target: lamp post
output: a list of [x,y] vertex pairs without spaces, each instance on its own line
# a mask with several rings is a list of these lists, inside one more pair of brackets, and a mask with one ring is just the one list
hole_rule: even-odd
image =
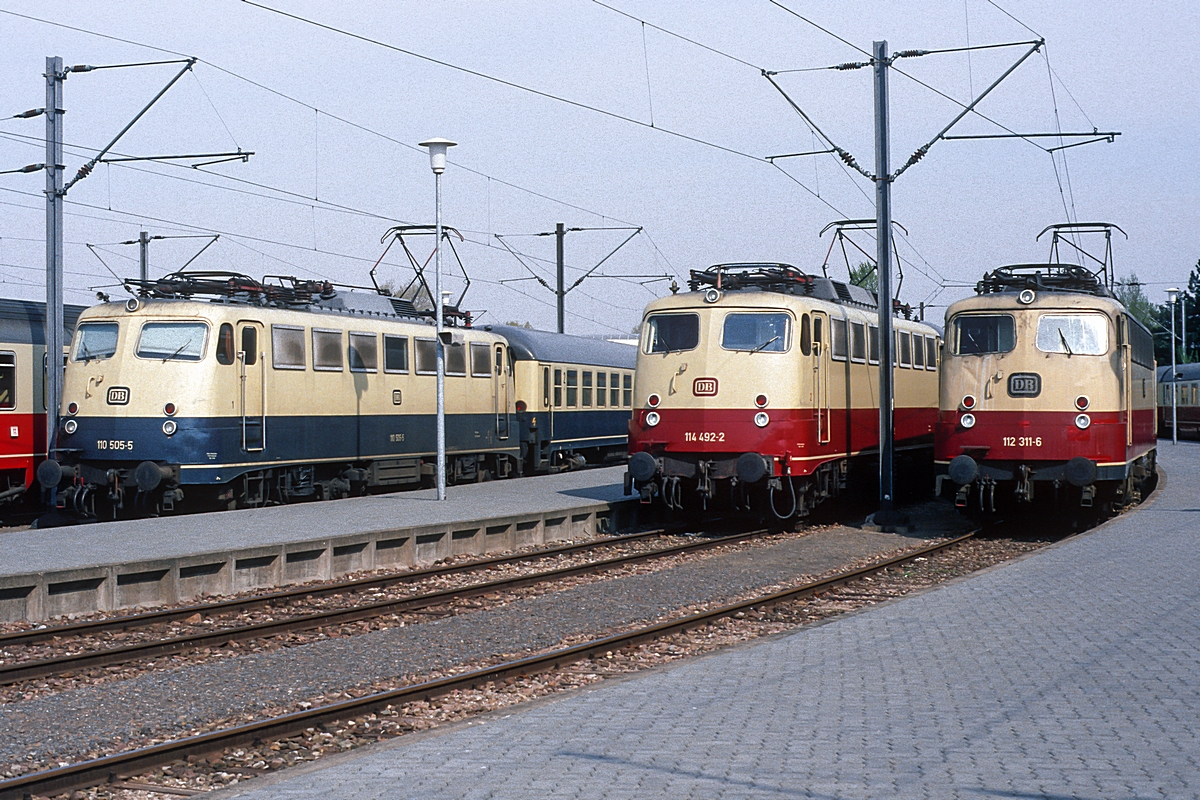
[[436,199],[435,222],[435,267],[433,295],[436,311],[436,429],[437,451],[437,475],[436,479],[437,497],[439,501],[446,499],[446,454],[445,431],[445,359],[443,335],[443,312],[444,302],[441,290],[441,249],[442,233],[441,210],[441,177],[445,169],[448,148],[457,145],[452,141],[442,138],[434,138],[420,143],[419,146],[428,148],[431,168],[435,176],[435,195]]
[[1177,444],[1177,419],[1176,350],[1175,307],[1179,290],[1178,288],[1171,288],[1167,290],[1169,304],[1171,308],[1171,338],[1170,342],[1171,358],[1171,369],[1170,373],[1171,381],[1172,425],[1172,445]]

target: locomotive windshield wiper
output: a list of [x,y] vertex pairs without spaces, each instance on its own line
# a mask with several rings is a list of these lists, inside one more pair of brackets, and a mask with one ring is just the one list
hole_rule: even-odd
[[1063,333],[1062,328],[1058,328],[1058,332],[1061,340],[1066,350],[1069,357],[1073,356],[1073,352],[1070,347],[1064,334]]
[[173,359],[177,356],[190,344],[192,340],[188,339],[173,353],[169,356],[163,359],[163,363]]
[[764,349],[776,341],[780,339],[780,335],[776,335],[771,338],[756,347],[750,351],[751,354],[760,351]]

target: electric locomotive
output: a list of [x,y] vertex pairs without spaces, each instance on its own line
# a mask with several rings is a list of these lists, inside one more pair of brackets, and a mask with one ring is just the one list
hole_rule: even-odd
[[956,505],[970,511],[994,512],[1003,500],[1024,505],[1044,496],[1058,507],[1088,508],[1104,503],[1110,510],[1136,501],[1153,487],[1155,472],[1155,372],[1152,334],[1112,296],[1102,276],[1080,266],[1057,263],[1004,266],[986,274],[976,287],[976,296],[952,304],[946,312],[946,350],[942,362],[935,459],[939,495],[947,482],[952,485]]
[[[728,507],[787,519],[807,514],[814,505],[846,488],[852,463],[878,461],[879,439],[878,381],[879,365],[878,299],[868,289],[806,274],[784,263],[721,264],[690,274],[689,291],[651,302],[644,313],[637,367],[626,490],[650,504],[656,497],[670,508],[698,511],[713,507]],[[895,319],[895,441],[898,456],[930,460],[937,409],[937,366],[941,335],[936,328],[897,312]]]
[[1158,371],[1158,436],[1169,439],[1172,434],[1172,427],[1176,419],[1178,425],[1177,438],[1200,438],[1200,363],[1177,364],[1174,379],[1170,374],[1170,366],[1160,367]]
[[[27,490],[33,483],[36,468],[46,456],[45,431],[46,403],[45,384],[46,356],[45,333],[45,303],[0,298],[0,504],[6,505],[28,499]],[[76,320],[83,310],[83,306],[67,305],[64,309],[64,342],[69,339]]]

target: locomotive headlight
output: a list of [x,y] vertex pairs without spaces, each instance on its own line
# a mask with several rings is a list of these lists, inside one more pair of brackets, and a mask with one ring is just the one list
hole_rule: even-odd
[[64,423],[63,428],[64,432],[68,434],[73,434],[77,429],[78,425],[77,421],[73,419],[69,419]]
[[1020,292],[1017,299],[1021,303],[1027,305],[1033,303],[1036,298],[1035,292],[1031,289],[1026,288]]
[[973,428],[976,423],[976,419],[973,414],[968,413],[961,415],[959,422],[962,427],[968,429]]
[[173,420],[166,420],[162,426],[163,433],[168,436],[173,435],[177,429],[177,423]]
[[649,427],[653,427],[658,425],[660,421],[660,417],[659,413],[655,411],[650,411],[645,418],[645,424]]
[[769,422],[769,415],[763,411],[757,412],[754,417],[754,421],[755,425],[761,428],[766,427]]
[[1090,427],[1090,417],[1086,414],[1078,414],[1075,419],[1075,424],[1077,428],[1084,430]]
[[655,408],[661,403],[661,398],[657,393],[649,395],[647,399],[647,403],[651,408]]
[[1090,403],[1089,398],[1085,396],[1081,395],[1075,399],[1075,404],[1078,410],[1083,411],[1089,407]]
[[971,395],[965,395],[961,401],[961,407],[965,409],[969,410],[974,408],[976,404],[976,398]]

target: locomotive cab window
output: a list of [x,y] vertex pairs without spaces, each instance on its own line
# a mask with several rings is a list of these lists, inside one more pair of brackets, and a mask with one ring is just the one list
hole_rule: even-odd
[[79,324],[76,336],[76,344],[73,356],[74,361],[90,361],[96,359],[106,359],[112,357],[116,351],[119,328],[118,323],[95,323],[89,322]]
[[647,354],[676,352],[694,349],[698,345],[699,333],[699,316],[695,314],[654,314],[648,318],[644,333],[643,352]]
[[830,323],[831,333],[831,356],[834,360],[845,361],[848,355],[847,338],[847,325],[845,320],[839,319],[831,319]]
[[222,323],[219,328],[217,341],[216,356],[218,363],[224,365],[231,365],[234,361],[235,356],[234,347],[234,337],[233,326],[229,323]]
[[302,327],[281,325],[272,325],[272,360],[274,369],[284,369],[303,370],[306,366],[304,331]]
[[407,373],[409,369],[408,337],[384,334],[384,368],[386,373]]
[[376,335],[372,333],[360,333],[350,332],[349,337],[349,344],[348,357],[351,372],[361,372],[374,373],[378,371],[378,352]]
[[471,373],[473,377],[492,377],[492,370],[491,349],[488,343],[473,342],[469,344],[471,357]]
[[954,352],[958,355],[978,355],[1011,352],[1015,346],[1015,327],[1013,318],[1008,315],[965,315],[954,318]]
[[16,408],[16,357],[15,352],[0,352],[0,410],[10,410]]
[[790,346],[789,336],[790,330],[789,315],[784,313],[731,313],[725,316],[722,337],[722,347],[728,350],[756,352],[785,352]]
[[340,330],[321,329],[313,328],[312,332],[313,348],[313,368],[318,371],[343,371],[342,350],[342,334]]
[[200,322],[147,322],[142,327],[136,352],[137,357],[148,359],[159,359],[163,361],[199,361],[203,357],[208,331],[207,324]]
[[1036,339],[1037,350],[1048,353],[1063,353],[1069,355],[1102,355],[1108,352],[1108,318],[1101,314],[1064,314],[1060,315],[1044,315],[1039,318]]

